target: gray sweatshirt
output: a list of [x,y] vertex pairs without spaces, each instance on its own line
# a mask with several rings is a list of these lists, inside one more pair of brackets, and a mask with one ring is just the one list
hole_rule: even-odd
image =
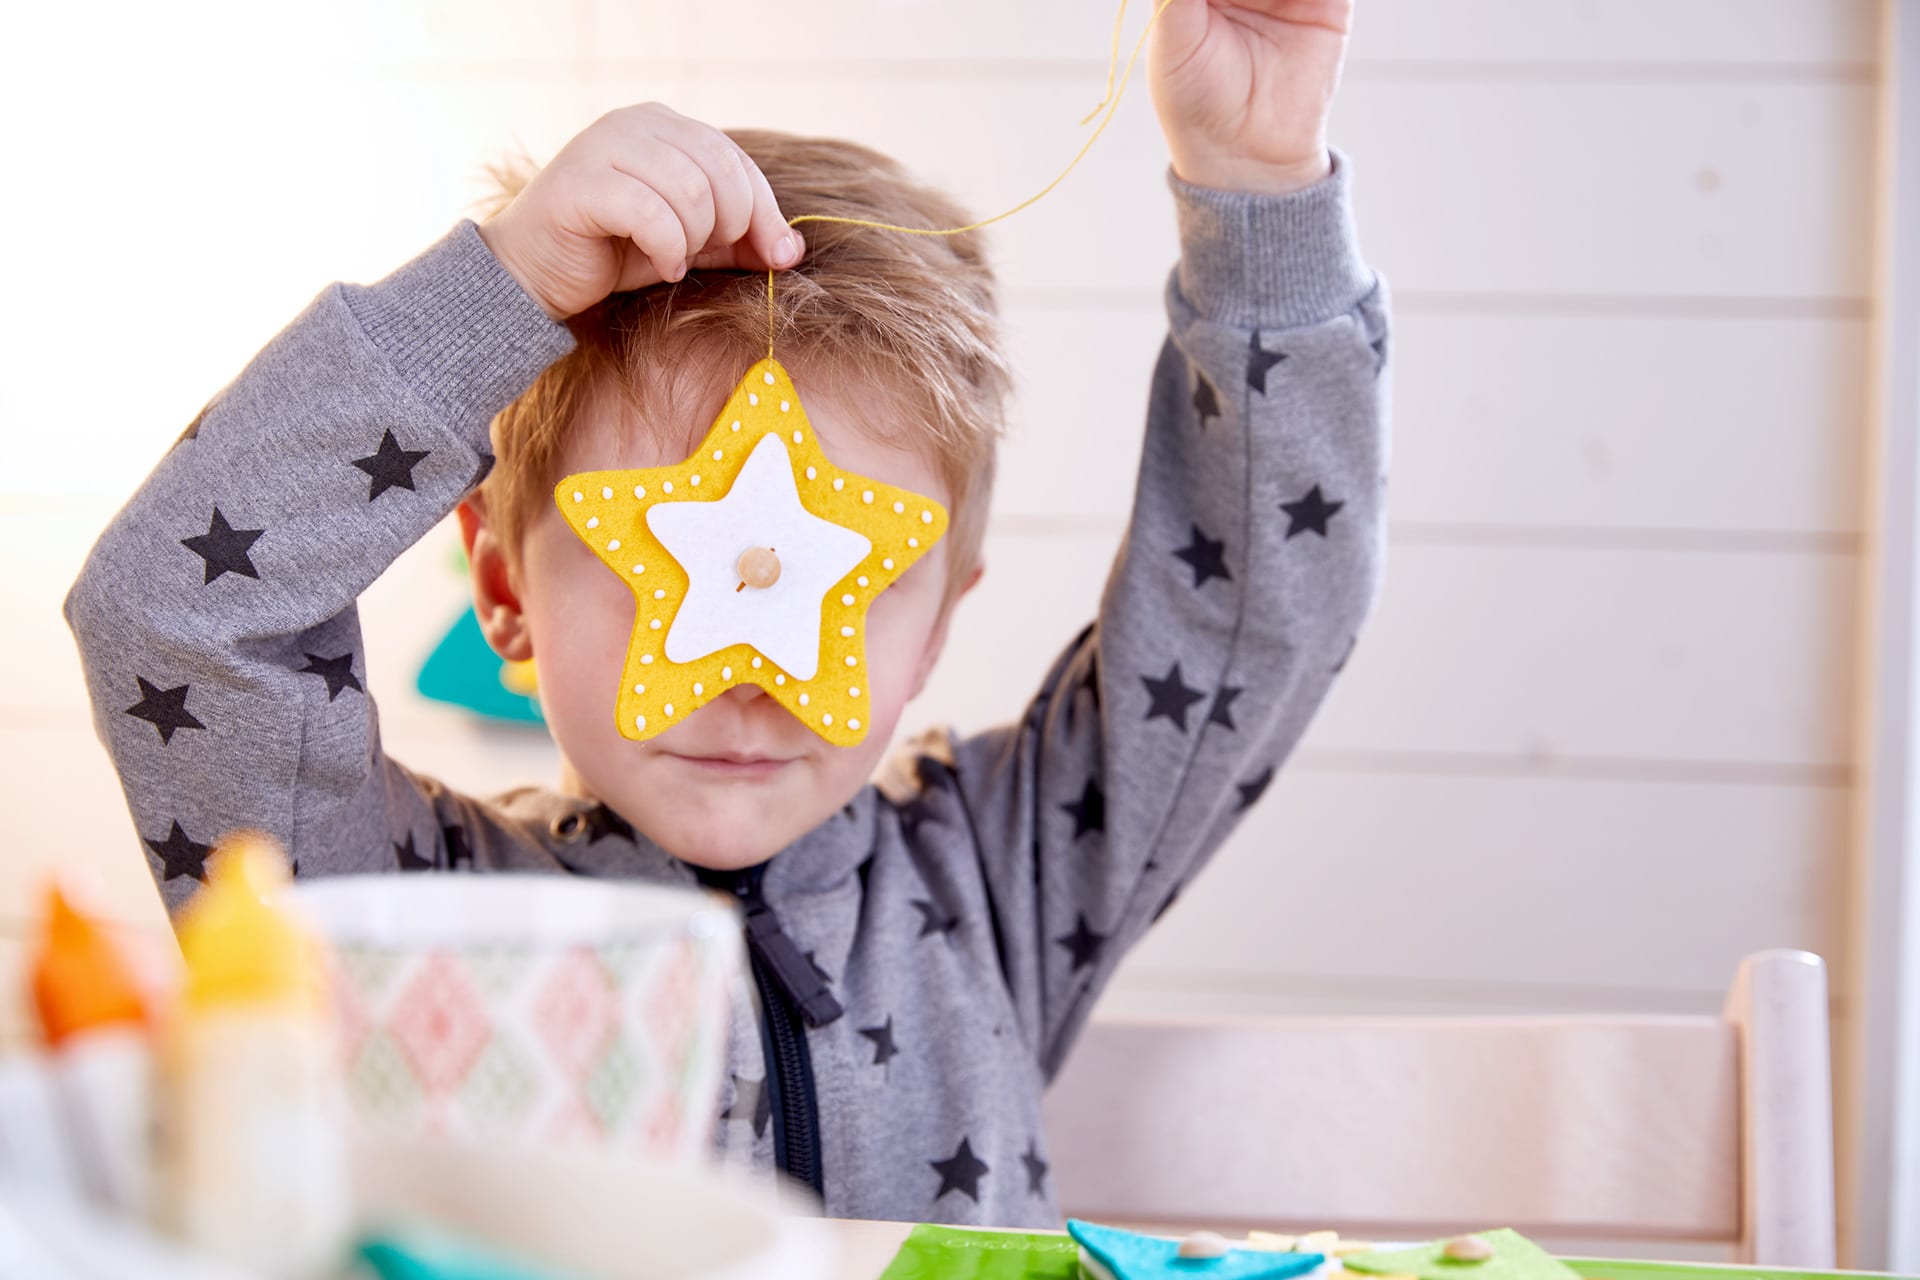
[[[748,876],[726,878],[768,934],[753,950],[762,1002],[737,1009],[718,1142],[727,1159],[792,1170],[817,1186],[831,1215],[980,1224],[1058,1224],[1039,1101],[1114,967],[1268,786],[1343,664],[1379,581],[1385,458],[1387,316],[1384,290],[1356,251],[1343,158],[1326,182],[1278,199],[1173,184],[1183,252],[1165,293],[1171,331],[1154,372],[1135,506],[1095,620],[1070,639],[1020,722],[967,737],[925,736],[844,810]],[[442,520],[490,467],[489,420],[571,344],[464,224],[378,285],[329,287],[203,411],[102,534],[66,602],[103,738],[166,899],[178,904],[222,832],[250,826],[282,840],[302,876],[400,870],[538,871],[692,884],[696,876],[601,803],[531,786],[486,800],[456,793],[386,756],[367,687],[355,599],[399,554]]]

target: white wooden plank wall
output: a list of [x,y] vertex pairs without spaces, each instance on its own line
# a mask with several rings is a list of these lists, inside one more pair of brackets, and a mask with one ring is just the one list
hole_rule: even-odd
[[[1364,241],[1397,293],[1393,555],[1381,609],[1308,743],[1261,808],[1125,971],[1114,999],[1133,1006],[1236,1009],[1714,1009],[1739,955],[1762,946],[1808,946],[1838,965],[1850,799],[1876,55],[1870,0],[1365,0],[1334,134],[1355,160]],[[770,0],[367,1],[308,12],[204,0],[161,10],[115,3],[9,14],[0,30],[0,109],[28,125],[12,172],[50,177],[62,198],[0,205],[0,236],[44,248],[10,270],[10,291],[38,305],[0,309],[0,575],[12,615],[0,701],[0,793],[9,816],[0,901],[11,918],[45,863],[93,862],[117,915],[158,923],[123,806],[94,737],[57,603],[96,529],[207,396],[327,279],[374,277],[434,237],[479,193],[478,167],[516,141],[542,158],[601,109],[656,97],[704,119],[851,135],[895,152],[987,213],[1041,185],[1079,144],[1075,121],[1099,96],[1112,9],[1090,0],[851,0],[801,7]],[[918,716],[976,726],[1010,715],[1090,609],[1123,519],[1172,237],[1157,129],[1139,92],[1069,185],[997,234],[1022,394],[983,585]],[[411,697],[411,672],[461,600],[447,530],[404,559],[365,601],[373,684],[395,753],[478,791],[551,772],[551,751],[534,735],[481,730]],[[1008,615],[1034,618],[1047,645],[1006,636]]]

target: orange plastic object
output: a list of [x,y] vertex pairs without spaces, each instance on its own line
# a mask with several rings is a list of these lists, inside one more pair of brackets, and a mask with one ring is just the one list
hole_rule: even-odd
[[32,994],[44,1037],[54,1047],[76,1036],[101,1027],[145,1024],[148,1014],[145,999],[120,951],[98,921],[76,909],[56,884],[47,893],[46,933],[31,975]]

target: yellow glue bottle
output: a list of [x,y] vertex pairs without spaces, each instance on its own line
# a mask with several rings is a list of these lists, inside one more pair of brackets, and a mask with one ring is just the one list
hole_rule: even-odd
[[98,922],[79,911],[57,886],[48,893],[46,932],[31,971],[32,996],[44,1038],[49,1047],[60,1116],[85,1192],[100,1206],[142,1220],[150,1213],[150,1163],[152,1158],[153,1066],[146,995],[137,984],[123,954]]
[[229,840],[208,862],[208,885],[186,906],[177,928],[187,971],[183,998],[163,1040],[158,1220],[163,1229],[191,1247],[276,1280],[295,1280],[325,1274],[340,1262],[351,1222],[345,1111],[320,959],[314,939],[271,898],[287,877],[284,860],[264,837],[243,836]]

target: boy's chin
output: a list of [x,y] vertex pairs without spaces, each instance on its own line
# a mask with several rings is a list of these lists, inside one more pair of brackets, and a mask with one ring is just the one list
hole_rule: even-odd
[[648,825],[666,828],[647,831],[648,836],[665,851],[682,861],[696,867],[720,871],[739,870],[765,863],[803,833],[774,831],[735,814],[703,822],[682,820]]

